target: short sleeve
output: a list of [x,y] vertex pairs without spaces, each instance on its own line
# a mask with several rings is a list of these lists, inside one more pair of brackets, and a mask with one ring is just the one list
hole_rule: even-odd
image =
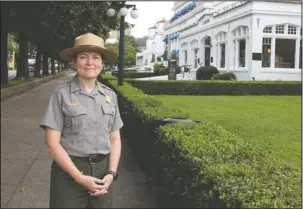
[[39,126],[44,129],[47,127],[51,128],[60,132],[62,132],[63,128],[64,121],[64,117],[63,113],[61,109],[61,98],[59,93],[59,91],[54,90],[51,95],[48,103],[43,116],[42,118]]
[[116,112],[113,125],[112,124],[111,132],[113,132],[122,128],[123,126],[124,125],[120,115],[119,107],[118,106],[118,101],[117,96],[118,95],[114,94],[114,100],[116,101],[114,101],[116,105],[116,109],[115,113]]

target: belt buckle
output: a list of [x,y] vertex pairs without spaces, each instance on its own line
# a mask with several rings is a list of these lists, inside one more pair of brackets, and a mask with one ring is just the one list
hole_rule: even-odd
[[97,157],[98,155],[96,153],[95,155],[91,155],[88,160],[90,164],[97,164],[94,162],[92,162],[93,157]]

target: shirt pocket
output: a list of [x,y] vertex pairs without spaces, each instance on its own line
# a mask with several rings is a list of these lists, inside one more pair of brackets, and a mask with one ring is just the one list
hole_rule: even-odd
[[65,108],[64,114],[65,114],[64,126],[67,132],[73,134],[71,133],[77,134],[81,133],[85,129],[84,125],[86,124],[87,112],[87,111],[84,107],[78,106],[67,106],[69,107]]
[[101,106],[104,118],[105,125],[108,127],[108,131],[110,131],[112,126],[114,122],[115,113],[115,109],[114,105],[108,104],[102,104]]

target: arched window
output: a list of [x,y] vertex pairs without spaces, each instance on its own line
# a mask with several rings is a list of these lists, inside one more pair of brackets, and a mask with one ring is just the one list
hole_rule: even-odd
[[247,50],[248,38],[249,30],[247,26],[239,26],[232,31],[233,37],[234,55],[234,66],[237,67],[247,67]]
[[198,55],[199,45],[199,41],[196,39],[195,39],[191,41],[191,47],[193,55],[194,63],[194,68],[196,68],[198,64]]
[[198,48],[199,46],[198,45],[198,41],[199,40],[195,39],[191,41],[191,47],[194,48]]
[[301,39],[302,27],[291,24],[279,24],[275,25],[266,26],[263,30],[262,53],[262,67],[267,68],[293,68],[297,69],[302,68],[302,55],[301,51],[302,51]]
[[216,44],[216,51],[219,63],[218,64],[219,67],[221,68],[225,68],[226,66],[226,53],[227,37],[227,33],[225,32],[220,32],[215,36]]

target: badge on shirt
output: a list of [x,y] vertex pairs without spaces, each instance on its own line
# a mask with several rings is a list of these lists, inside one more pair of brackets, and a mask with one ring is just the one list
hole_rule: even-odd
[[70,103],[69,105],[74,106],[80,106],[80,103],[76,103],[78,102],[74,103]]
[[111,100],[110,96],[106,96],[105,100],[106,98],[106,102],[110,103],[111,101]]

